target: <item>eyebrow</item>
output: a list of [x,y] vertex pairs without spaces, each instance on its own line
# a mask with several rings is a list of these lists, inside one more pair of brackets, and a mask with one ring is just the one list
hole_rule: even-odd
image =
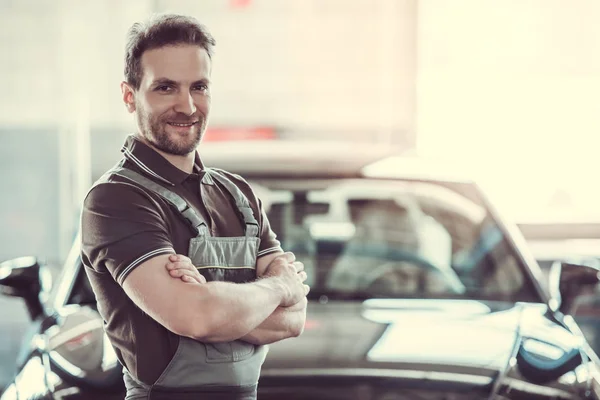
[[[152,82],[152,86],[161,85],[179,86],[179,83],[170,79],[166,78],[158,78]],[[192,86],[199,84],[203,84],[208,85],[210,84],[210,80],[205,78],[192,82]]]

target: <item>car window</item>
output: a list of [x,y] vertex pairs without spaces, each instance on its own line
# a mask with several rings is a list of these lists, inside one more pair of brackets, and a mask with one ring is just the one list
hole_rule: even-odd
[[85,269],[81,263],[75,279],[75,281],[72,290],[69,295],[67,299],[67,304],[74,304],[96,306],[96,301],[95,296],[91,287],[91,285],[85,273]]
[[79,235],[77,235],[62,267],[59,276],[54,282],[49,298],[45,305],[47,310],[46,311],[51,314],[53,310],[58,309],[65,305],[71,295],[77,275],[81,265],[80,252],[80,242]]
[[482,201],[473,196],[473,187],[465,188],[465,192],[432,182],[371,180],[334,180],[327,184],[309,181],[289,183],[290,190],[285,190],[286,182],[259,181],[263,196],[270,195],[263,189],[271,187],[275,199],[266,200],[268,217],[284,248],[293,252],[305,263],[314,296],[326,293],[376,297],[469,298],[517,301],[538,301],[539,297],[514,249]]
[[95,297],[84,269],[80,255],[80,238],[79,234],[75,239],[73,244],[64,264],[58,279],[52,289],[51,294],[47,303],[47,312],[51,313],[55,309],[59,309],[64,306],[70,304],[89,305],[95,308],[96,302]]

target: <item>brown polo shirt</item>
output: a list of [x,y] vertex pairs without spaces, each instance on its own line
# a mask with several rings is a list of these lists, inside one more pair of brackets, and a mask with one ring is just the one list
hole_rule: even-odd
[[[178,346],[178,337],[144,313],[131,301],[122,288],[122,284],[132,270],[151,258],[163,254],[174,253],[187,255],[190,239],[195,236],[188,222],[166,201],[149,190],[145,190],[118,176],[109,176],[107,181],[103,181],[92,188],[85,199],[82,212],[82,259],[98,302],[98,309],[105,321],[105,329],[119,359],[135,377],[147,384],[154,383],[170,361]],[[197,152],[193,174],[188,174],[175,167],[158,153],[133,136],[129,136],[122,150],[124,156],[123,165],[143,175],[184,198],[206,221],[212,236],[225,237],[244,236],[245,226],[239,215],[233,199],[227,190],[205,173],[203,165]],[[227,177],[247,196],[260,228],[259,257],[281,250],[280,244],[271,228],[260,203],[247,182],[237,175],[226,173]],[[203,197],[199,185],[203,186]]]

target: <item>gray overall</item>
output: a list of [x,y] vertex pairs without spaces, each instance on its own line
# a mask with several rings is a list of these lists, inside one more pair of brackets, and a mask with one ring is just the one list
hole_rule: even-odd
[[[198,399],[223,400],[227,399],[248,400],[256,400],[256,392],[260,371],[268,350],[268,346],[257,346],[240,340],[224,343],[203,343],[180,335],[177,351],[155,384],[149,385],[139,382],[124,368],[124,378],[127,391],[126,400],[142,399],[151,400],[187,400]],[[196,235],[190,240],[188,256],[207,281],[225,281],[239,283],[249,282],[256,279],[256,261],[259,244],[259,228],[248,200],[238,187],[216,169],[205,168],[206,173],[223,185],[231,194],[245,224],[245,237],[211,237],[207,225],[200,215],[191,208],[183,198],[158,184],[129,169],[118,166],[109,172],[125,178],[144,188],[157,194],[174,206],[189,223]]]

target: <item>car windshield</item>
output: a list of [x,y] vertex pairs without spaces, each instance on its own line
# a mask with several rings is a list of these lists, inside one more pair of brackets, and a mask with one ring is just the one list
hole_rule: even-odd
[[308,273],[312,298],[364,299],[369,298],[448,298],[511,301],[540,301],[522,262],[489,211],[475,186],[467,183],[364,179],[295,180],[269,179],[249,179],[255,190],[284,249],[295,253],[298,260],[303,262]]

